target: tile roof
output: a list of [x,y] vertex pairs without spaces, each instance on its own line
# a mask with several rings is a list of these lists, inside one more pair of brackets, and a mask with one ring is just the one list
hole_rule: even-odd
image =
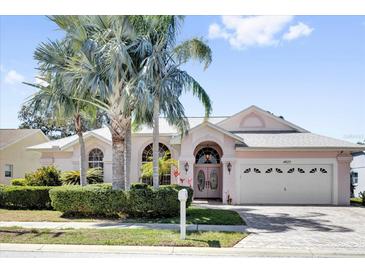
[[[76,134],[72,136],[55,140],[37,145],[29,147],[29,149],[40,150],[62,149],[67,146],[77,141],[78,137]],[[98,136],[106,140],[111,142],[111,133],[107,127],[103,127],[98,129],[86,132],[84,135],[85,138],[91,135]],[[178,133],[177,129],[172,126],[168,124],[165,118],[160,118],[159,128],[160,134],[174,135]],[[188,120],[189,120],[190,128],[192,128],[200,124],[204,121],[204,117],[189,117]],[[142,126],[134,133],[139,134],[152,134],[153,131],[151,127],[146,126]],[[209,117],[208,121],[215,124],[227,118],[228,117]]]
[[[329,149],[333,148],[338,149],[352,149],[355,151],[365,150],[365,146],[358,145],[353,143],[312,133],[292,133],[274,132],[251,133],[229,132],[237,137],[244,142],[237,142],[237,147],[251,149],[259,148],[266,149],[288,149],[292,148],[305,149]],[[48,142],[31,147],[28,149],[41,150],[49,150],[54,149],[61,150],[77,142],[78,136],[72,136]],[[111,142],[111,135],[109,130],[106,126],[102,128],[87,132],[84,135],[85,138],[92,136],[98,137],[108,142]],[[176,129],[170,126],[164,118],[160,118],[160,134],[165,134],[173,136],[178,133]],[[203,117],[189,117],[190,128],[193,128],[205,121]],[[143,125],[135,134],[152,134],[152,128]],[[218,127],[217,124],[227,118],[225,117],[212,117],[207,120]]]
[[345,148],[364,149],[365,147],[360,145],[345,141],[312,133],[236,133],[236,135],[242,138],[244,143],[243,145],[238,145],[239,147],[256,148]]

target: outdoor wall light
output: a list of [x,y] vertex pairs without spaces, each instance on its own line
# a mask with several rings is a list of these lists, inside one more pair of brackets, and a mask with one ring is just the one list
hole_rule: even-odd
[[189,165],[187,161],[184,166],[184,168],[186,172],[187,173],[189,169]]
[[231,162],[228,162],[227,167],[229,174],[230,174],[232,167],[232,166]]

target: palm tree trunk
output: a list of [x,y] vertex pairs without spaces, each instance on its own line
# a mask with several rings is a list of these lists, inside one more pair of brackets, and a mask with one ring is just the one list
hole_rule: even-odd
[[80,167],[79,165],[80,173],[80,185],[83,186],[87,185],[87,177],[86,175],[87,171],[86,160],[85,143],[83,138],[83,134],[82,130],[83,130],[82,124],[82,120],[81,115],[77,113],[74,118],[74,123],[76,132],[78,136],[78,138],[80,149]]
[[112,188],[115,189],[120,189],[124,190],[125,188],[125,175],[124,171],[125,169],[124,165],[125,161],[125,157],[124,152],[125,152],[124,137],[119,134],[112,132],[112,184]]
[[121,115],[117,114],[111,117],[111,124],[109,124],[109,128],[111,132],[112,138],[112,189],[119,189],[126,190],[126,176],[125,172],[127,168],[130,168],[130,163],[126,162],[126,143],[125,145],[126,140],[126,136],[131,123],[131,117],[120,116]]
[[85,143],[83,137],[83,133],[79,131],[78,136],[79,143],[80,149],[80,185],[83,186],[87,185],[87,165],[85,149]]
[[156,94],[154,98],[153,115],[153,187],[158,189],[159,185],[159,168],[158,164],[159,154],[159,115],[160,111],[159,100],[160,99],[158,94]]
[[131,162],[131,123],[129,123],[126,134],[125,147],[126,154],[125,159],[126,157],[125,168],[125,189],[128,190],[130,189],[130,184],[131,184],[130,180]]

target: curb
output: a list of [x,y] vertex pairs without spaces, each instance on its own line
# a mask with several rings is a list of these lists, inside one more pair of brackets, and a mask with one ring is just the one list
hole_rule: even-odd
[[116,246],[94,245],[78,245],[34,244],[9,244],[5,243],[0,245],[0,258],[2,251],[44,253],[77,253],[90,254],[90,256],[95,253],[102,254],[111,254],[158,255],[174,255],[197,256],[225,256],[248,257],[333,257],[358,257],[365,258],[365,249],[300,249],[290,248],[284,249],[256,248],[199,248],[185,247],[145,246]]

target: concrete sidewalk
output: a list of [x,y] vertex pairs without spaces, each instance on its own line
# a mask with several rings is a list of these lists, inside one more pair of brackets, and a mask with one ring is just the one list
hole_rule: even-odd
[[[180,224],[169,224],[147,223],[131,223],[109,222],[0,222],[0,227],[15,227],[43,229],[65,229],[69,228],[78,229],[108,229],[112,228],[125,229],[136,229],[140,228],[153,229],[157,229],[180,230]],[[186,227],[188,231],[214,231],[237,232],[246,232],[246,226],[238,225],[206,225],[188,224]]]
[[128,254],[139,255],[174,255],[197,256],[208,256],[265,257],[360,257],[365,258],[365,248],[359,249],[355,248],[351,249],[346,248],[342,249],[317,249],[273,248],[213,248],[181,247],[172,247],[132,246],[116,246],[94,245],[71,245],[27,244],[0,244],[0,257],[11,255],[13,257],[55,257],[55,255],[61,257],[65,254],[71,257],[73,256],[77,257],[81,255],[93,257],[106,255],[124,255]]

